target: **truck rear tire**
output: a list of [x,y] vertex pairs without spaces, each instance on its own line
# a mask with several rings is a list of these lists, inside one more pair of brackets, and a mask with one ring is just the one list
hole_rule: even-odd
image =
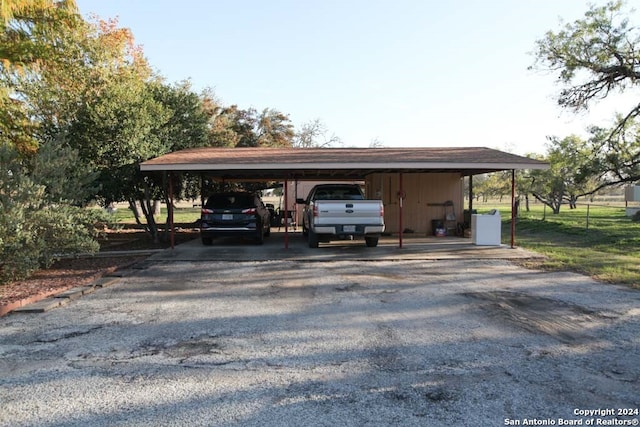
[[318,235],[312,230],[308,230],[308,246],[311,248],[318,248],[319,246],[319,242]]
[[377,237],[365,237],[365,242],[367,247],[376,247],[378,244],[379,238]]

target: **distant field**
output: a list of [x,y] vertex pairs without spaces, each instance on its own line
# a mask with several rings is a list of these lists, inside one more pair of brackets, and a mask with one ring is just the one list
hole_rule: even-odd
[[[200,214],[201,210],[200,207],[192,208],[194,207],[180,207],[174,210],[174,223],[193,223],[200,218]],[[119,207],[115,212],[112,217],[115,222],[122,225],[135,224],[135,219],[131,210],[126,207]],[[161,214],[155,217],[157,222],[163,225],[166,221],[167,215],[167,208],[161,208]]]
[[[587,274],[601,281],[628,284],[640,289],[640,222],[634,222],[625,215],[624,202],[616,201],[606,205],[599,201],[592,204],[579,204],[576,210],[563,205],[559,215],[554,215],[551,210],[540,204],[532,204],[529,213],[522,207],[520,215],[516,221],[516,245],[547,255],[548,259],[537,266],[541,268],[558,270],[567,269]],[[510,243],[510,203],[502,204],[495,202],[473,204],[480,214],[494,208],[501,210],[503,222],[503,243]]]

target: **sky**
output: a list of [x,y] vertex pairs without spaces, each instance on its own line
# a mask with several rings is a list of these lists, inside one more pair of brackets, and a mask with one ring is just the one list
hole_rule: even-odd
[[609,97],[585,114],[559,109],[555,98],[561,87],[556,83],[557,75],[527,69],[534,64],[535,43],[548,31],[560,30],[562,23],[582,18],[590,3],[602,5],[602,1],[564,0],[315,0],[247,0],[243,1],[215,0],[75,0],[82,14],[117,19],[121,27],[129,27],[152,67],[171,84],[190,79],[195,92],[209,87],[223,104],[260,110],[271,108],[287,114],[298,130],[303,123],[318,119],[348,147],[368,147],[374,140],[386,147],[490,147],[519,154],[544,153],[548,136],[585,135],[588,124],[609,126],[616,111],[624,111],[630,99]]

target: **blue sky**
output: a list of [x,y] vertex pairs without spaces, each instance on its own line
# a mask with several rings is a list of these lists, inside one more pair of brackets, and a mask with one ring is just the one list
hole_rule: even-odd
[[416,0],[332,0],[312,1],[298,0],[242,1],[194,0],[172,1],[164,0],[76,0],[82,14],[118,19],[120,26],[130,28],[152,66],[171,83],[190,79],[196,91],[209,87],[225,105],[236,104],[241,108],[273,108],[288,115],[296,127],[318,118],[349,147],[367,147],[375,138],[387,147],[485,146],[522,154],[545,151],[546,135],[583,134],[587,124],[609,125],[614,111],[626,109],[624,99],[609,99],[587,113],[577,114],[559,109],[553,96],[561,89],[555,83],[556,76],[526,69],[534,62],[535,41],[548,31],[560,29],[560,19],[569,22],[582,17],[590,2],[575,0],[458,0],[448,1]]

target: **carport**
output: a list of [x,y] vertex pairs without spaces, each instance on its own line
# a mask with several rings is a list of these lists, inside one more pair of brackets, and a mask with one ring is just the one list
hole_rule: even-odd
[[[473,193],[473,175],[511,170],[511,248],[515,247],[515,170],[547,169],[549,164],[540,161],[484,147],[449,148],[439,147],[397,148],[217,148],[207,147],[189,149],[173,152],[141,163],[140,168],[143,173],[166,173],[171,174],[189,172],[224,182],[275,181],[284,181],[285,207],[289,204],[288,182],[309,180],[320,181],[342,180],[389,181],[385,191],[387,198],[397,205],[397,224],[399,247],[403,248],[403,221],[406,214],[404,207],[407,189],[403,183],[404,177],[410,174],[420,177],[444,176],[451,180],[458,178],[460,187],[462,178],[469,177],[469,211],[472,211]],[[169,180],[169,217],[171,230],[173,230],[173,191]],[[288,226],[285,220],[285,248],[288,247]],[[459,210],[463,203],[458,203]]]

